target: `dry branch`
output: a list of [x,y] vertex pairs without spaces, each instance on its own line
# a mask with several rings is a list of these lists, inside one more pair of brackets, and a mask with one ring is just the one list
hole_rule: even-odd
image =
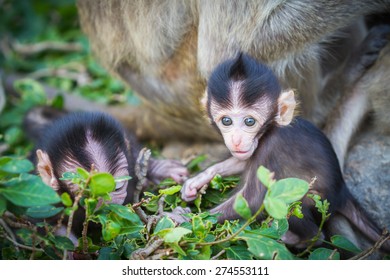
[[17,43],[17,42],[13,44],[13,50],[19,54],[24,55],[32,55],[47,51],[72,52],[82,51],[82,45],[79,43],[67,43],[63,42],[45,41],[47,42],[42,42],[31,44],[25,44]]

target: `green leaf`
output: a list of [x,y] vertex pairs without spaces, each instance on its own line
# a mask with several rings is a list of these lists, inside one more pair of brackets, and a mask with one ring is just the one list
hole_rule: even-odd
[[84,200],[86,212],[86,215],[89,216],[93,215],[94,212],[98,203],[98,199],[94,198],[85,198]]
[[187,168],[191,174],[192,173],[199,171],[201,169],[199,165],[199,164],[207,159],[207,156],[205,155],[199,155],[199,156],[192,160],[187,164]]
[[253,256],[246,246],[242,245],[233,245],[235,246],[231,246],[224,248],[226,250],[226,254],[228,259],[241,260],[249,260],[253,259]]
[[235,200],[233,207],[236,212],[243,218],[247,220],[248,220],[251,218],[252,214],[248,203],[244,197],[243,198],[242,194],[238,194]]
[[65,172],[63,173],[61,178],[58,179],[68,181],[75,179],[81,179],[81,178],[80,174],[73,172]]
[[279,220],[274,219],[270,227],[266,228],[262,228],[251,231],[252,232],[256,232],[256,231],[261,235],[271,238],[275,239],[279,239],[288,231],[289,227],[289,225],[287,219],[283,219]]
[[62,207],[57,207],[50,205],[46,205],[42,206],[38,206],[32,207],[27,209],[26,214],[31,217],[33,218],[37,218],[39,219],[52,217],[56,215],[61,212],[64,208]]
[[21,239],[23,242],[23,244],[30,246],[33,244],[33,231],[30,229],[23,228],[16,231],[16,233],[19,239]]
[[132,211],[131,209],[125,206],[117,204],[109,204],[107,207],[116,214],[120,217],[124,219],[128,220],[136,224],[142,224],[142,223],[138,215],[133,212]]
[[64,236],[55,236],[52,240],[57,248],[61,250],[65,250],[74,251],[74,245],[70,239]]
[[39,206],[56,203],[60,202],[60,198],[56,192],[50,187],[43,183],[40,177],[33,175],[28,174],[24,176],[21,175],[18,179],[10,181],[6,183],[5,182],[6,188],[0,188],[0,192],[3,196],[14,204],[19,206],[28,207]]
[[42,85],[38,82],[32,79],[24,79],[16,80],[14,83],[15,90],[19,92],[22,96],[22,100],[28,101],[30,104],[35,105],[44,105],[46,101],[46,94],[44,89]]
[[90,175],[89,172],[82,168],[78,167],[76,170],[78,175],[80,175],[81,178],[85,180],[87,180],[88,179]]
[[63,96],[59,94],[58,96],[57,94],[51,102],[51,106],[56,109],[61,110],[63,110],[64,106],[64,98]]
[[177,227],[175,228],[170,228],[162,230],[158,233],[159,236],[163,238],[166,243],[177,243],[181,240],[184,235],[191,233],[191,230],[181,227]]
[[99,250],[99,255],[98,260],[120,260],[120,256],[113,248],[109,247],[104,247]]
[[297,201],[297,202],[292,203],[289,208],[289,212],[291,212],[292,216],[294,216],[300,219],[304,218],[304,216],[302,210],[302,205],[301,207],[302,202],[301,201]]
[[0,196],[0,216],[2,216],[6,210],[6,200],[1,194]]
[[[99,250],[100,246],[93,244],[92,238],[88,237],[87,236],[88,252],[92,253],[93,252],[97,252],[95,251]],[[83,237],[79,237],[81,238],[78,238],[78,244],[77,249],[80,251],[84,250],[83,249]]]
[[305,181],[300,179],[294,178],[288,178],[277,181],[273,184],[266,194],[264,201],[264,205],[266,210],[272,217],[276,219],[280,219],[285,218],[288,212],[289,204],[298,200],[302,198],[307,192],[309,188],[309,184]]
[[211,246],[204,246],[199,249],[199,253],[192,257],[192,259],[197,260],[210,260],[211,254],[212,253]]
[[14,126],[12,127],[11,127],[4,132],[4,141],[11,146],[19,143],[23,138],[23,131],[18,127]]
[[260,181],[265,187],[270,188],[273,184],[275,182],[274,177],[274,173],[273,173],[269,170],[263,166],[260,166],[257,171],[257,176]]
[[[103,238],[105,241],[109,241],[113,239],[120,233],[121,229],[121,228],[120,224],[111,220],[107,220],[107,219],[103,221],[101,220],[102,228],[102,232]],[[101,215],[100,217],[99,215],[99,219],[101,219]]]
[[254,254],[257,258],[267,260],[277,259],[280,260],[291,260],[295,258],[291,253],[285,246],[285,245],[278,242],[272,239],[256,234],[254,234],[249,232],[245,232],[239,236],[239,238],[245,240],[247,243],[249,251]]
[[350,241],[345,237],[340,235],[336,235],[331,237],[331,241],[333,245],[337,247],[348,251],[357,254],[363,251],[362,250],[356,246]]
[[185,235],[191,233],[192,231],[188,229],[181,227],[178,227],[174,228],[169,228],[161,230],[156,234],[165,240],[163,241],[168,244],[172,248],[181,255],[187,255],[179,245],[178,243],[184,236]]
[[169,246],[173,249],[179,254],[183,256],[186,256],[186,252],[180,247],[178,243],[170,243]]
[[197,210],[199,213],[203,210],[201,210],[202,196],[204,195],[200,194],[199,194],[194,201],[194,204],[197,209]]
[[264,205],[266,210],[270,216],[276,219],[283,219],[287,216],[288,212],[288,206],[284,201],[274,198],[269,198],[268,194],[270,193],[268,192],[267,191],[264,201]]
[[28,160],[26,159],[16,159],[9,157],[4,157],[0,158],[0,170],[5,172],[14,174],[23,173],[27,173],[33,170],[34,168],[33,164]]
[[158,186],[164,186],[166,187],[177,185],[177,182],[175,181],[171,178],[166,178],[158,184],[160,185]]
[[197,215],[192,217],[192,225],[193,231],[196,237],[200,239],[201,240],[205,237],[207,233],[206,230],[205,226],[201,217]]
[[170,228],[174,228],[175,227],[175,223],[169,217],[165,216],[159,220],[154,230],[154,232],[155,234],[164,229]]
[[301,199],[305,195],[309,189],[309,184],[305,181],[300,179],[294,178],[285,178],[287,179],[282,179],[273,184],[272,188],[270,190],[270,197],[279,199],[283,201],[287,204],[294,202]]
[[332,250],[325,248],[318,248],[311,253],[308,259],[311,260],[330,260],[328,259],[335,260],[339,260],[340,258],[340,253],[338,252],[334,253],[333,250]]
[[119,183],[124,181],[128,181],[132,179],[132,177],[130,176],[118,176],[120,177],[115,177],[114,179],[116,183]]
[[109,193],[115,190],[116,183],[115,182],[114,178],[111,174],[107,173],[98,173],[91,176],[89,185],[91,190],[91,193],[95,196],[101,196]]
[[177,186],[173,186],[165,189],[160,189],[159,192],[161,194],[172,195],[176,193],[180,192],[180,191],[182,187],[181,185],[175,185]]
[[72,206],[73,203],[71,198],[69,194],[65,192],[61,194],[61,200],[64,205],[68,207]]
[[225,200],[226,196],[225,198],[222,194],[221,196],[221,192],[213,189],[208,189],[206,194],[201,196],[204,202],[205,200],[210,202],[213,204],[218,204],[222,203]]
[[224,188],[223,184],[223,180],[222,176],[221,176],[218,174],[216,174],[210,182],[210,186],[212,189],[221,190]]
[[322,199],[319,195],[309,194],[308,193],[308,197],[312,199],[315,203],[315,207],[316,207],[318,211],[324,215],[329,216],[327,215],[326,215],[328,210],[329,210],[330,203],[325,199],[323,202]]
[[141,235],[140,234],[145,228],[144,224],[139,220],[139,223],[135,223],[131,221],[124,219],[122,219],[116,222],[120,224],[120,230],[119,234],[121,235],[126,234],[126,235],[129,234],[134,235],[132,234],[137,234],[137,238],[140,238]]

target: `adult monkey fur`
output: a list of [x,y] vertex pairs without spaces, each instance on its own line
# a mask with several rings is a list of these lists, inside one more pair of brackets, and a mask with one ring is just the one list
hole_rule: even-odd
[[[212,69],[219,63],[241,51],[247,53],[270,66],[285,88],[294,88],[300,97],[300,101],[304,116],[321,123],[336,98],[326,95],[341,91],[345,77],[337,72],[336,79],[331,77],[347,55],[366,34],[361,19],[365,15],[390,11],[390,1],[366,1],[362,0],[350,1],[258,1],[189,1],[114,1],[77,0],[81,26],[89,38],[94,52],[106,68],[129,84],[141,97],[143,103],[142,108],[110,108],[112,114],[124,123],[137,128],[137,134],[144,138],[151,138],[163,141],[167,138],[217,140],[218,136],[206,122],[201,111],[199,99],[204,91],[208,77]],[[333,47],[339,44],[343,46],[337,49],[338,58],[332,59],[336,54],[331,52]],[[335,39],[334,35],[340,36],[339,32],[341,28],[346,28],[340,40]],[[326,108],[319,107],[322,104],[327,104]],[[318,102],[318,97],[325,100]]]
[[[143,105],[137,108],[130,106],[105,108],[116,117],[131,128],[137,127],[137,135],[142,138],[155,139],[163,142],[168,139],[211,140],[219,141],[220,137],[205,120],[199,100],[205,89],[209,73],[219,63],[241,51],[269,65],[285,88],[294,89],[305,117],[320,125],[327,123],[325,130],[342,161],[345,150],[345,134],[339,134],[339,120],[346,120],[352,131],[356,129],[367,111],[372,110],[371,128],[365,130],[365,147],[370,148],[371,143],[388,143],[381,150],[362,155],[358,164],[354,161],[352,166],[346,166],[346,172],[353,170],[353,180],[349,180],[350,188],[368,212],[381,220],[381,224],[390,228],[390,215],[386,211],[390,206],[388,193],[390,178],[387,174],[390,143],[389,107],[390,99],[388,78],[390,74],[390,43],[382,52],[374,67],[366,72],[359,86],[366,94],[361,96],[359,107],[354,107],[347,111],[337,105],[346,89],[344,85],[346,80],[343,62],[366,35],[365,15],[371,15],[375,22],[379,13],[384,14],[383,18],[388,20],[390,11],[390,0],[314,1],[264,1],[260,0],[246,1],[203,1],[199,0],[177,1],[117,1],[78,0],[77,4],[82,28],[89,38],[92,49],[104,66],[131,86],[142,99]],[[380,207],[373,207],[373,201],[380,202]],[[353,136],[353,144],[362,139]],[[357,119],[345,119],[344,116],[353,116]],[[351,114],[351,110],[362,114]],[[70,104],[69,108],[74,108],[75,104]],[[367,159],[371,160],[367,167]]]
[[[218,220],[236,219],[240,216],[234,211],[233,206],[237,194],[242,194],[247,200],[252,212],[256,211],[262,203],[266,190],[256,178],[257,167],[263,165],[275,172],[275,180],[294,176],[307,180],[318,177],[311,190],[330,202],[329,211],[332,215],[323,230],[324,237],[328,238],[334,234],[331,223],[340,215],[346,218],[373,242],[379,239],[382,230],[372,222],[367,217],[348,190],[343,179],[337,157],[329,141],[321,131],[309,122],[299,117],[293,118],[296,104],[293,90],[282,91],[278,81],[270,69],[244,54],[239,54],[236,58],[228,60],[217,67],[210,77],[206,92],[205,101],[211,123],[222,136],[226,145],[231,152],[232,157],[209,168],[184,183],[182,191],[182,198],[187,201],[195,200],[197,192],[217,174],[230,175],[242,173],[244,179],[233,196],[210,211],[219,214]],[[302,201],[303,220],[292,216],[289,220],[289,230],[283,238],[286,243],[298,247],[303,247],[317,234],[321,217],[310,198],[304,197]],[[367,62],[373,58],[362,57],[363,62]],[[390,32],[386,25],[384,32]],[[385,249],[390,250],[390,242]]]

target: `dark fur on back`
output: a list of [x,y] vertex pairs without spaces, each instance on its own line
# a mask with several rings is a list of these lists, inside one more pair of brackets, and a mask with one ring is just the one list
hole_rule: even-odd
[[[332,215],[339,213],[346,217],[368,237],[374,241],[380,234],[380,229],[373,222],[368,219],[366,214],[360,207],[347,188],[344,181],[337,157],[329,140],[317,127],[304,119],[298,117],[288,126],[280,127],[274,126],[263,134],[252,160],[248,164],[246,178],[256,178],[257,168],[262,165],[275,172],[275,179],[281,179],[291,177],[299,178],[308,181],[316,177],[317,179],[314,186],[315,193],[319,194],[323,200],[327,199],[330,203],[329,211]],[[289,221],[291,230],[300,236],[309,239],[315,235],[321,220],[321,215],[314,206],[310,198],[304,197],[302,209],[305,219],[299,219],[292,216]],[[247,180],[243,196],[252,202],[252,211],[258,210],[263,200],[266,190],[258,180]]]

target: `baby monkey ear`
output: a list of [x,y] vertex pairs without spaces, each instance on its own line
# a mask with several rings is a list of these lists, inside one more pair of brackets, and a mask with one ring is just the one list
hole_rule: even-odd
[[37,159],[37,170],[42,179],[42,181],[46,184],[50,186],[57,192],[59,188],[59,184],[54,174],[52,165],[49,157],[48,154],[43,151],[39,149],[36,151]]
[[207,89],[206,89],[203,95],[200,100],[200,102],[201,108],[205,116],[208,120],[211,125],[212,121],[208,114],[208,93]]
[[294,110],[296,106],[296,101],[294,97],[294,92],[291,90],[287,91],[285,91],[281,93],[278,99],[278,112],[276,118],[276,122],[280,125],[285,126],[290,124],[293,118],[294,114]]
[[200,100],[200,104],[201,104],[203,110],[206,111],[207,111],[207,110],[208,94],[207,89],[206,89],[202,96]]

